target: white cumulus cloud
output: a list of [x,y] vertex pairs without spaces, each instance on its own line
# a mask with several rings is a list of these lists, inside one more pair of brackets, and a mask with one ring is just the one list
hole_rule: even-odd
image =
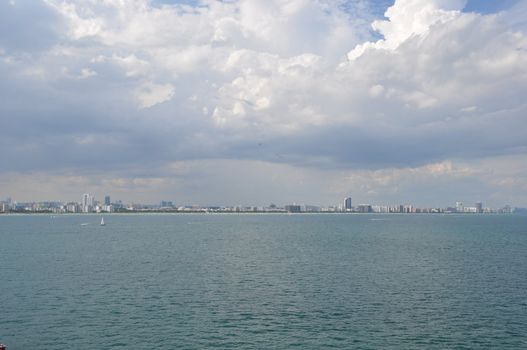
[[[515,164],[524,160],[527,153],[527,104],[523,101],[527,90],[527,42],[524,5],[519,4],[507,11],[487,15],[464,12],[465,0],[397,0],[385,11],[385,18],[375,18],[373,1],[249,0],[224,1],[202,0],[195,5],[165,4],[147,0],[43,0],[37,2],[42,10],[39,21],[9,22],[12,30],[0,32],[0,89],[0,147],[7,150],[0,157],[7,171],[47,171],[60,168],[71,172],[108,171],[119,180],[138,163],[149,169],[161,169],[175,162],[214,162],[226,172],[236,163],[247,173],[248,164],[259,164],[259,169],[277,169],[299,177],[302,170],[314,177],[322,169],[338,179],[343,171],[362,181],[373,173],[381,179],[375,184],[396,187],[390,174],[400,168],[402,174],[425,174],[418,178],[424,183],[427,176],[443,176],[455,181],[464,181],[450,173],[450,164],[500,164],[511,173],[499,176],[510,180],[498,182],[485,177],[485,186],[503,187],[519,176]],[[0,26],[18,11],[19,3],[0,5]],[[146,170],[132,176],[158,178]],[[99,169],[101,162],[113,169]],[[103,141],[112,138],[111,148]]]

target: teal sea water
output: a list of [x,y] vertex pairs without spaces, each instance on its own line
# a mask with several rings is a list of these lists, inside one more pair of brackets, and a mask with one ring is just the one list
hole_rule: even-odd
[[6,343],[8,350],[35,349],[403,349],[527,349],[527,216],[506,215],[196,215],[105,215],[106,226],[99,226],[100,216],[0,216],[0,343]]

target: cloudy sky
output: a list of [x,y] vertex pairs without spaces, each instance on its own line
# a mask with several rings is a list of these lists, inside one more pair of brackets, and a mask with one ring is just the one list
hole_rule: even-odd
[[162,199],[182,204],[252,204],[287,203],[336,204],[348,195],[358,202],[439,206],[480,201],[489,206],[527,206],[527,1],[503,0],[76,0],[0,0],[0,200],[10,196],[17,200],[79,200],[84,192],[129,201],[155,203]]

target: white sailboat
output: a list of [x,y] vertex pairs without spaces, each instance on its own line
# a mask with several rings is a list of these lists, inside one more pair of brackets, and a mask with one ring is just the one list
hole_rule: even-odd
[[101,218],[100,226],[101,224],[101,226],[105,226],[104,218]]

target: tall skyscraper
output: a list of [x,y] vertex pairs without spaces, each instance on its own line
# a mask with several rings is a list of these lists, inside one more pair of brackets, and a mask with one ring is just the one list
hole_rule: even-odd
[[104,202],[106,206],[110,205],[111,203],[111,199],[109,195],[107,195],[106,197],[105,195],[105,199]]
[[344,211],[351,211],[352,209],[352,198],[350,197],[348,197],[344,199]]
[[82,211],[86,213],[91,211],[93,207],[94,203],[94,197],[89,194],[83,194],[82,200],[81,205],[82,203]]
[[479,213],[483,213],[483,207],[482,202],[477,202],[475,205],[476,208],[476,212]]

